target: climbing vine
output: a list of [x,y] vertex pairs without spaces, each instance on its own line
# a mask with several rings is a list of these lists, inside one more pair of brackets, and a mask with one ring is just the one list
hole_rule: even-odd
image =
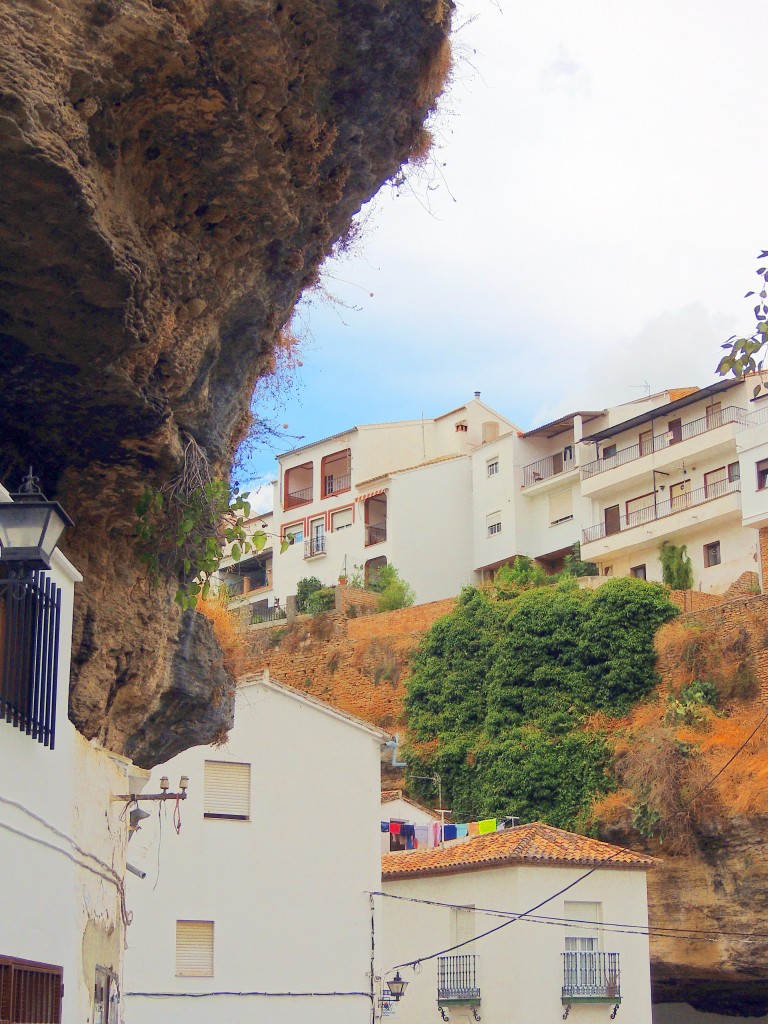
[[150,584],[170,573],[177,577],[178,583],[175,599],[182,609],[195,608],[199,597],[206,598],[210,591],[212,576],[219,568],[223,555],[223,545],[229,545],[232,558],[237,562],[244,554],[263,549],[267,538],[263,530],[250,534],[245,525],[251,513],[248,494],[233,491],[225,481],[213,475],[206,455],[193,438],[187,436],[180,472],[161,488],[147,486],[136,505],[136,534],[139,544],[139,556],[146,569]]

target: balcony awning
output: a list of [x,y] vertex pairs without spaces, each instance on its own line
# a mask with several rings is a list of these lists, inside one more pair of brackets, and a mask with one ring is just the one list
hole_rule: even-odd
[[358,502],[364,501],[370,498],[386,493],[386,488],[383,488],[366,493],[355,498],[355,501]]

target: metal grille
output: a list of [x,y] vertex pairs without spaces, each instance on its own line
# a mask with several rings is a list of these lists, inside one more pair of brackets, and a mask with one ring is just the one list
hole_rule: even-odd
[[0,957],[0,1024],[60,1024],[63,989],[62,979],[63,972],[61,967]]
[[562,997],[570,999],[603,997],[607,999],[620,998],[620,970],[618,953],[592,952],[566,952],[562,954],[564,975]]
[[477,955],[458,955],[438,958],[438,1001],[447,1002],[453,1000],[480,1000],[480,990],[477,977]]
[[0,717],[52,749],[54,745],[61,591],[44,572],[33,572],[29,577],[0,580]]

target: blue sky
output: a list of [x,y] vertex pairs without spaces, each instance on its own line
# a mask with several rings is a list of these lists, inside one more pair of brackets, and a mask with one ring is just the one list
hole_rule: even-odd
[[[642,4],[601,0],[538,0],[466,0],[457,4],[453,83],[434,122],[437,145],[425,168],[411,170],[405,188],[385,187],[364,210],[362,240],[350,258],[325,267],[324,285],[339,303],[316,291],[302,301],[295,323],[303,339],[303,365],[279,405],[258,397],[259,410],[309,442],[359,423],[437,415],[482,392],[483,400],[526,429],[574,407],[602,407],[667,387],[710,384],[722,340],[750,327],[750,306],[742,297],[752,287],[756,253],[768,246],[761,82],[763,4],[758,0],[647,0]],[[251,460],[244,475],[258,482],[273,474],[274,452],[265,449]]]

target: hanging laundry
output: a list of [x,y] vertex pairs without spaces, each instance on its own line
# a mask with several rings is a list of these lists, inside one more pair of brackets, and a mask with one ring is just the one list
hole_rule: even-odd
[[490,818],[478,822],[478,834],[482,835],[497,831],[496,830],[497,822],[497,818]]
[[381,821],[381,833],[389,833],[390,829],[390,823],[387,821]]
[[401,834],[401,822],[390,821],[389,826],[389,830],[390,834]]
[[440,840],[440,825],[438,822],[434,822],[430,825],[431,839],[431,846],[436,848],[439,844]]
[[418,848],[428,848],[430,845],[430,826],[425,824],[423,825],[415,825],[415,836]]
[[457,832],[457,838],[464,838],[468,836],[468,825],[469,824],[465,823],[455,825]]
[[443,833],[443,837],[445,841],[453,840],[457,838],[457,826],[454,824],[448,824],[444,826]]
[[468,823],[468,833],[470,837],[476,837],[479,833],[479,826],[477,821]]

